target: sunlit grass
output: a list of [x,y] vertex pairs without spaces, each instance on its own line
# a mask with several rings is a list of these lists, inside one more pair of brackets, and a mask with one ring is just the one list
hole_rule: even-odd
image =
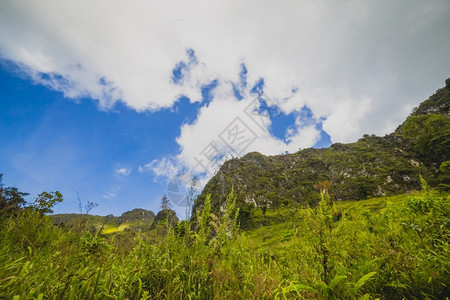
[[109,225],[105,225],[105,228],[100,233],[105,235],[120,232],[124,231],[127,227],[128,229],[130,225],[128,224],[120,224],[119,226]]

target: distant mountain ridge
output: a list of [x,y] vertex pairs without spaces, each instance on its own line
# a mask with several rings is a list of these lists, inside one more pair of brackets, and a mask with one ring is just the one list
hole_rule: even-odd
[[420,189],[419,173],[433,185],[439,184],[439,166],[449,160],[450,138],[450,79],[446,79],[446,86],[440,89],[411,113],[409,117],[394,132],[383,137],[372,135],[365,135],[356,142],[346,144],[336,143],[326,149],[304,149],[292,154],[268,156],[255,152],[249,153],[241,158],[236,158],[225,162],[217,173],[207,184],[195,203],[194,210],[201,207],[207,194],[211,194],[213,210],[217,211],[222,207],[228,194],[233,186],[237,197],[237,202],[243,214],[255,207],[276,207],[282,205],[288,205],[293,202],[314,205],[318,200],[318,185],[325,184],[330,186],[329,192],[335,200],[358,200],[370,197],[398,194]]
[[54,223],[63,226],[73,227],[80,223],[81,220],[91,226],[99,228],[103,226],[112,227],[110,226],[117,227],[124,226],[130,230],[148,230],[155,229],[160,224],[164,225],[163,223],[167,220],[173,227],[179,220],[175,212],[171,209],[165,209],[160,211],[155,215],[154,211],[138,208],[125,212],[119,217],[112,215],[103,216],[84,214],[77,214],[73,213],[69,214],[56,214],[50,215]]
[[123,223],[136,221],[149,222],[149,223],[154,221],[155,217],[155,213],[154,212],[150,210],[141,209],[137,208],[139,209],[134,209],[130,211],[128,211],[124,213],[120,216],[120,222]]
[[[155,216],[154,212],[150,210],[142,209],[138,208],[130,211],[125,212],[120,216],[118,217],[111,214],[106,216],[90,215],[83,215],[84,217],[96,222],[102,222],[110,224],[120,225],[120,224],[133,222],[138,221],[149,223],[153,223]],[[60,224],[69,223],[80,217],[80,214],[70,213],[72,214],[55,214],[51,216],[55,223]]]

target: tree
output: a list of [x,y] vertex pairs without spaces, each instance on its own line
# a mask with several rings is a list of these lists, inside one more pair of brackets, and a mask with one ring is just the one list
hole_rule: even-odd
[[450,161],[445,161],[440,165],[439,170],[438,177],[437,177],[439,182],[438,189],[439,189],[443,191],[450,191]]
[[169,200],[167,196],[165,195],[164,194],[161,200],[161,209],[163,210],[167,210],[171,208],[171,205]]
[[58,191],[52,192],[47,192],[43,191],[45,192],[40,193],[30,205],[29,207],[34,210],[38,211],[42,214],[51,213],[53,213],[52,207],[58,203],[62,202],[63,198],[62,194]]
[[331,184],[328,180],[324,180],[326,181],[319,182],[314,185],[314,187],[318,193],[319,192],[322,195],[328,194],[329,196],[331,188]]
[[23,197],[29,195],[28,193],[19,192],[16,187],[6,187],[2,184],[2,180],[3,174],[0,174],[0,216],[7,216],[12,214],[20,209],[26,202]]
[[85,207],[86,213],[86,214],[90,214],[88,213],[94,208],[98,206],[98,204],[93,202],[88,201]]

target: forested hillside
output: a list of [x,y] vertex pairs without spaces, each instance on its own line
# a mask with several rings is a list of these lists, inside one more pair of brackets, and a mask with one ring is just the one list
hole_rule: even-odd
[[214,197],[213,207],[216,211],[223,204],[227,194],[234,188],[238,201],[238,206],[247,213],[255,208],[274,207],[296,203],[314,205],[318,202],[317,193],[320,189],[320,183],[327,185],[332,198],[338,201],[347,200],[356,200],[402,193],[419,189],[420,185],[417,174],[421,174],[434,186],[449,184],[444,180],[450,156],[450,79],[446,79],[446,86],[440,89],[427,100],[420,104],[402,124],[394,132],[383,137],[365,135],[355,143],[345,144],[337,143],[326,149],[304,149],[292,154],[271,156],[265,156],[255,152],[225,162],[218,173],[208,182],[196,204],[198,208],[209,193]]

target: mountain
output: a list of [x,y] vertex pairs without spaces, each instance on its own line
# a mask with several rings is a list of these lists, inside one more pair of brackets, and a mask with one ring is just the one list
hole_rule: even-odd
[[132,211],[128,211],[122,214],[120,218],[120,222],[123,223],[138,221],[146,222],[151,223],[155,220],[155,215],[153,211],[142,209],[133,209]]
[[152,227],[155,228],[158,224],[162,224],[163,222],[167,221],[172,225],[170,226],[175,226],[179,220],[175,212],[176,211],[174,211],[170,209],[165,209],[160,211],[159,211],[154,220]]
[[325,149],[304,149],[292,154],[268,156],[255,152],[249,153],[241,158],[236,158],[226,161],[217,173],[207,184],[195,203],[194,211],[203,205],[206,195],[211,194],[213,210],[218,211],[222,208],[227,197],[233,186],[241,212],[241,217],[248,215],[252,209],[258,207],[264,210],[269,207],[289,206],[291,204],[314,205],[318,202],[319,190],[325,187],[336,201],[365,199],[369,197],[392,195],[420,189],[419,173],[433,185],[438,185],[440,176],[439,166],[449,160],[450,138],[450,79],[446,79],[446,86],[440,89],[411,113],[409,117],[394,132],[383,137],[372,135],[365,135],[356,142],[346,144],[336,143]]
[[447,79],[445,87],[439,90],[427,100],[420,104],[405,121],[405,122],[396,129],[395,135],[403,138],[409,140],[412,144],[414,152],[420,160],[433,169],[433,171],[440,166],[440,164],[450,159],[450,144],[449,140],[450,128],[450,79]]
[[[126,228],[130,227],[130,229],[137,227],[141,228],[143,224],[144,225],[148,225],[148,227],[153,224],[155,218],[155,214],[151,210],[139,209],[134,209],[124,213],[119,217],[114,216],[112,215],[102,216],[83,214],[85,215],[75,214],[58,214],[50,215],[54,223],[62,226],[69,227],[75,227],[79,225],[81,221],[88,226],[95,227],[120,227],[122,224],[122,228]],[[129,226],[134,225],[134,227]]]

